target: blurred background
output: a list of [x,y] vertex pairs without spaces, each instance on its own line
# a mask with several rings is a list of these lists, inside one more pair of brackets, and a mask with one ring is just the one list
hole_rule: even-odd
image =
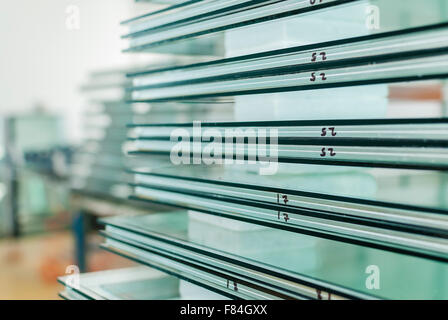
[[[73,234],[74,208],[69,185],[69,169],[74,151],[79,148],[84,138],[85,129],[82,124],[83,113],[89,108],[83,86],[88,83],[91,72],[124,68],[128,66],[132,57],[132,63],[144,63],[151,60],[151,56],[127,55],[121,53],[123,45],[119,35],[123,33],[120,28],[120,22],[147,10],[148,4],[130,1],[88,0],[51,0],[33,1],[29,0],[7,1],[2,0],[0,14],[0,95],[1,99],[0,114],[0,299],[57,299],[58,286],[55,280],[58,275],[65,274],[67,266],[76,261],[76,239]],[[96,250],[95,238],[93,234],[86,247],[90,248],[87,270],[100,270],[129,265],[129,263],[103,251]]]
[[[161,4],[118,0],[1,0],[0,21],[0,267],[0,299],[56,299],[60,288],[55,279],[67,273],[67,266],[75,265],[83,272],[119,268],[130,266],[131,262],[99,249],[100,238],[97,233],[96,217],[149,210],[135,205],[129,210],[127,178],[122,170],[125,147],[126,125],[136,116],[144,116],[148,111],[148,107],[137,105],[132,108],[121,108],[127,99],[125,87],[129,84],[125,74],[133,69],[148,65],[169,63],[171,58],[147,53],[122,54],[126,45],[119,36],[125,33],[119,22],[157,8]],[[389,109],[387,117],[443,117],[447,115],[445,81],[427,81],[419,84],[393,85],[388,86]],[[226,119],[227,115],[223,115],[220,120]]]

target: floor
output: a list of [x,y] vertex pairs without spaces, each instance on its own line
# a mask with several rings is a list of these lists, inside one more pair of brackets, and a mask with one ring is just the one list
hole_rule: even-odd
[[72,260],[73,241],[70,232],[59,232],[54,234],[41,236],[29,236],[19,240],[0,240],[0,299],[38,299],[42,300],[59,299],[58,294],[62,287],[56,280],[57,276],[64,274],[66,266],[73,263]]
[[[74,244],[72,232],[67,231],[39,235],[27,236],[18,240],[0,239],[0,300],[43,300],[60,299],[57,294],[64,286],[57,284],[57,277],[66,274],[67,267],[74,264]],[[96,232],[88,236],[88,268],[91,272],[119,268],[130,267],[137,264],[101,249],[99,245],[103,240]]]

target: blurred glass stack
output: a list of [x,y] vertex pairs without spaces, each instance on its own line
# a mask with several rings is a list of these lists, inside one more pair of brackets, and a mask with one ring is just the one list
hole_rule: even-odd
[[[382,0],[324,1],[229,1],[205,0],[179,3],[127,21],[129,45],[127,52],[170,52],[184,56],[203,54],[199,62],[176,61],[172,66],[137,70],[127,74],[131,85],[128,109],[145,104],[167,107],[184,102],[194,109],[208,106],[210,112],[206,122],[196,114],[181,120],[176,109],[159,121],[134,120],[128,127],[132,200],[144,203],[163,204],[178,209],[157,214],[102,219],[105,249],[180,279],[180,287],[188,282],[230,299],[448,299],[448,183],[448,120],[444,118],[443,85],[448,75],[448,15],[446,0],[417,1]],[[233,105],[233,118],[226,117],[219,111]],[[160,158],[165,164],[157,168],[151,163]],[[77,293],[84,290],[67,285]]]
[[[216,101],[223,107],[221,111],[213,111],[206,103],[196,104],[182,103],[173,102],[168,104],[146,103],[129,105],[127,101],[131,99],[131,81],[125,76],[135,71],[135,69],[130,68],[125,70],[110,70],[95,72],[91,74],[87,84],[82,87],[88,106],[85,111],[82,123],[84,135],[83,143],[75,154],[71,170],[72,174],[71,184],[74,192],[97,199],[118,201],[124,203],[133,203],[127,199],[131,193],[130,183],[132,178],[127,169],[137,166],[141,161],[126,156],[132,139],[127,138],[128,125],[134,123],[152,123],[165,122],[174,119],[181,122],[207,118],[214,113],[226,118],[231,117],[230,106],[227,102]],[[178,61],[185,61],[186,58],[159,57],[151,68],[168,66]],[[155,157],[143,162],[153,168],[162,167],[169,163],[165,157]]]
[[72,185],[73,189],[105,197],[109,196],[120,199],[126,199],[129,193],[127,176],[124,170],[125,160],[124,156],[125,150],[123,135],[126,131],[126,121],[132,121],[132,111],[125,106],[126,93],[125,89],[128,84],[124,71],[105,71],[93,73],[87,83],[82,89],[90,103],[84,114],[83,123],[84,142],[75,155],[72,167]]
[[0,191],[0,237],[7,235],[10,223],[9,218],[8,211],[8,190],[7,192],[8,176],[9,175],[6,157],[6,144],[5,119],[0,117]]
[[1,215],[6,229],[5,234],[11,236],[16,236],[39,232],[65,229],[68,225],[68,190],[66,185],[64,168],[70,159],[70,149],[66,144],[62,128],[62,120],[59,116],[47,113],[40,109],[30,113],[6,117],[2,121],[1,131],[4,139],[0,153],[2,188],[2,202],[6,204],[2,209]]
[[[88,270],[89,250],[95,240],[90,231],[95,230],[97,226],[90,217],[97,217],[148,213],[155,208],[163,211],[161,207],[130,200],[132,176],[129,172],[129,168],[139,166],[140,160],[127,157],[128,148],[133,139],[127,137],[128,125],[134,123],[154,123],[170,121],[174,119],[181,122],[199,119],[205,120],[216,115],[225,119],[232,119],[232,106],[227,100],[221,99],[210,100],[210,103],[176,102],[167,104],[145,103],[131,105],[127,102],[131,99],[130,81],[126,75],[139,71],[143,68],[128,67],[123,69],[111,69],[92,72],[81,89],[85,98],[86,104],[82,120],[83,142],[74,154],[70,170],[71,174],[71,206],[76,242],[76,259],[81,270]],[[167,68],[178,63],[189,63],[201,61],[208,58],[183,56],[159,55],[153,58],[151,63],[144,68]],[[144,161],[145,165],[154,168],[166,166],[170,162],[163,156],[156,156]],[[219,105],[220,110],[213,110],[210,106],[211,102]]]

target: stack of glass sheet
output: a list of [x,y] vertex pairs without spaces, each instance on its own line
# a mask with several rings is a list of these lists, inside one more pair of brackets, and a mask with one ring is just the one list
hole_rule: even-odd
[[11,173],[10,159],[8,159],[7,150],[8,146],[7,131],[7,121],[5,117],[0,117],[0,238],[12,234],[12,221],[11,221],[14,216],[11,212],[10,192],[9,190],[11,182]]
[[[75,156],[72,167],[72,187],[74,191],[101,198],[126,200],[130,194],[129,182],[132,178],[125,168],[135,166],[139,159],[130,159],[125,156],[129,149],[129,143],[126,136],[128,123],[140,123],[172,121],[190,121],[198,119],[206,119],[213,111],[207,103],[196,104],[193,109],[189,103],[149,104],[143,103],[131,107],[126,103],[130,96],[128,88],[131,84],[125,75],[133,70],[111,70],[92,73],[88,83],[82,88],[88,101],[89,106],[85,113],[83,121],[85,139]],[[166,164],[166,157],[152,157],[150,166],[155,168]],[[223,107],[219,116],[226,118],[231,117],[224,114],[230,107],[228,103],[216,101]],[[158,65],[163,66],[169,62],[162,60]],[[177,62],[183,59],[176,59]],[[147,166],[148,161],[144,161]]]
[[[182,210],[142,216],[102,219],[105,249],[223,296],[234,299],[448,299],[448,123],[441,93],[436,95],[436,106],[430,111],[423,102],[427,88],[441,88],[448,75],[448,10],[446,1],[353,0],[303,1],[230,1],[204,0],[182,2],[127,21],[130,52],[150,51],[202,55],[204,61],[143,69],[128,73],[131,82],[129,106],[145,103],[169,106],[173,103],[188,103],[193,108],[203,104],[214,110],[233,104],[233,117],[230,121],[215,113],[204,123],[200,117],[181,122],[173,112],[168,121],[129,123],[128,128],[128,153],[133,162],[130,167],[132,199],[144,203],[164,204]],[[156,168],[150,163],[159,158],[165,159],[165,165]],[[404,112],[396,106],[410,105]]]
[[124,71],[105,71],[92,73],[89,78],[88,83],[82,87],[88,103],[83,119],[84,141],[75,155],[72,167],[72,188],[76,191],[104,198],[111,197],[125,200],[130,193],[127,184],[129,177],[124,170],[125,166],[125,140],[123,136],[126,131],[126,122],[133,120],[133,111],[124,104],[127,96],[125,89],[129,84]]

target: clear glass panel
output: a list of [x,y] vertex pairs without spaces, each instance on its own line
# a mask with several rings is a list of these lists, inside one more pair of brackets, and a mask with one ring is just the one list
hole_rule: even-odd
[[[445,264],[439,262],[396,254],[379,250],[267,228],[259,227],[243,223],[233,223],[226,219],[202,217],[204,214],[179,212],[128,218],[117,218],[105,221],[106,223],[131,231],[127,232],[110,227],[106,229],[112,234],[121,234],[122,240],[127,238],[138,243],[159,247],[165,243],[167,250],[205,262],[209,251],[213,254],[213,260],[221,261],[225,256],[231,264],[245,264],[247,271],[252,267],[252,276],[264,272],[280,278],[291,275],[303,280],[302,276],[311,281],[325,281],[330,288],[339,287],[346,288],[369,295],[373,293],[366,288],[366,268],[372,265],[380,267],[383,286],[374,293],[381,298],[417,299],[422,298],[446,299],[448,294],[448,281]],[[207,250],[198,251],[201,247]]]

